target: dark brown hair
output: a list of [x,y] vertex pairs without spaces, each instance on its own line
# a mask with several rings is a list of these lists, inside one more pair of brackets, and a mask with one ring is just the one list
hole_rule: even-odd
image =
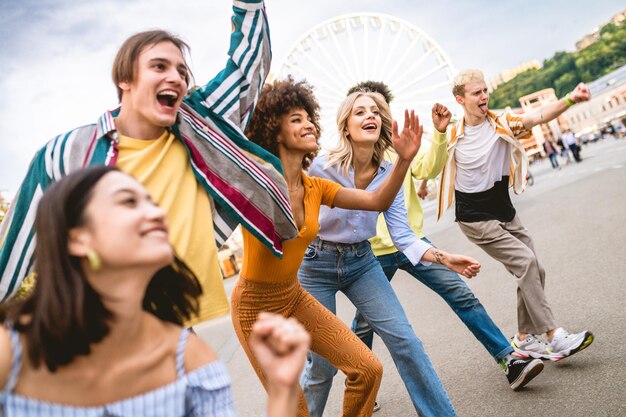
[[[253,142],[261,146],[278,157],[278,148],[276,139],[280,131],[281,118],[293,109],[301,108],[306,111],[316,129],[318,138],[321,133],[319,110],[319,104],[313,93],[313,87],[305,81],[296,82],[291,76],[284,80],[278,80],[271,84],[266,84],[263,88],[255,110],[252,116],[246,132],[247,137]],[[307,169],[318,152],[307,153],[302,162],[302,168]]]
[[[119,85],[122,82],[134,82],[136,74],[136,64],[139,56],[145,48],[166,41],[173,43],[181,52],[184,60],[190,49],[188,44],[176,36],[168,32],[161,30],[152,30],[138,33],[126,39],[118,51],[113,63],[112,74],[112,78],[117,90],[118,98],[121,102],[122,95],[122,91]],[[185,64],[187,67],[187,73],[185,79],[188,87],[190,87],[191,77],[191,73],[185,59]]]
[[366,80],[358,83],[350,88],[348,91],[347,96],[355,92],[375,92],[381,94],[389,105],[394,98],[394,97],[389,86],[385,83],[381,81]]
[[[37,240],[34,266],[37,277],[35,288],[25,299],[11,302],[6,306],[6,318],[14,328],[25,335],[29,360],[37,367],[43,361],[51,372],[64,365],[71,363],[76,356],[90,354],[91,345],[102,340],[109,333],[109,322],[116,317],[104,306],[100,296],[88,282],[81,266],[80,258],[70,255],[68,249],[68,234],[71,229],[85,224],[85,208],[91,199],[94,187],[105,175],[117,169],[112,167],[98,166],[73,173],[50,186],[41,199],[37,211],[35,225]],[[197,297],[203,292],[195,275],[176,257],[173,264],[165,267],[155,274],[148,286],[143,301],[143,309],[153,314],[160,319],[180,325],[198,311]]]

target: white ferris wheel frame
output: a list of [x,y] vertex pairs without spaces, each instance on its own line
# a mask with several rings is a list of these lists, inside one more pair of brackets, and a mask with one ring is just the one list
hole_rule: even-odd
[[[365,12],[340,15],[319,23],[297,39],[276,68],[278,76],[284,78],[294,70],[316,87],[315,94],[322,106],[321,112],[322,122],[325,126],[334,124],[335,114],[338,105],[350,86],[365,80],[385,80],[390,86],[395,97],[391,108],[421,108],[422,125],[431,125],[424,120],[426,109],[434,103],[433,99],[420,101],[416,96],[440,89],[447,95],[438,100],[449,107],[456,114],[458,109],[450,91],[452,80],[456,71],[451,60],[438,43],[423,30],[407,21],[388,14]],[[314,60],[309,61],[314,67],[313,71],[298,66],[298,55],[307,53],[315,45],[326,59],[327,67]],[[353,31],[363,27],[363,36],[366,40],[370,31],[380,31],[375,47],[371,50],[366,48],[357,51]],[[348,54],[340,53],[333,57],[321,43],[327,36],[338,52],[343,50],[336,35],[344,31],[348,34]],[[426,69],[417,76],[398,88],[390,79],[403,80],[427,60],[434,57],[438,65]],[[410,89],[436,72],[446,80],[418,90]],[[401,66],[413,50],[421,45],[427,49],[422,55],[405,68]],[[408,34],[410,44],[396,57],[398,42]],[[395,34],[390,46],[382,45],[387,30]],[[333,83],[327,87],[327,81],[322,81],[318,74],[323,75]],[[369,62],[382,62],[382,67],[372,67]],[[325,128],[325,136],[337,136]],[[333,108],[323,108],[329,103],[335,104]],[[370,74],[366,72],[368,68],[374,68]],[[402,75],[396,76],[399,71]]]

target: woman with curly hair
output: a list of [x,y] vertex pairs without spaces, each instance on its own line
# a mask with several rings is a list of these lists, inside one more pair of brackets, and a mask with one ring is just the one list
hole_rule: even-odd
[[[297,272],[307,247],[317,234],[319,209],[323,205],[342,208],[379,211],[388,208],[400,188],[405,174],[420,145],[422,129],[416,116],[407,112],[403,130],[399,135],[397,125],[393,128],[393,142],[399,157],[391,175],[375,192],[342,187],[331,181],[307,176],[302,170],[307,168],[318,150],[319,124],[319,106],[308,84],[287,79],[264,87],[247,131],[250,139],[280,158],[289,191],[291,206],[299,232],[297,237],[284,243],[284,254],[282,259],[275,258],[248,230],[243,230],[244,248],[244,260],[242,270],[231,297],[232,317],[236,333],[257,374],[267,389],[266,379],[248,345],[251,327],[259,311],[267,311],[298,319],[312,335],[311,350],[319,354],[347,375],[342,416],[368,416],[372,414],[376,395],[382,378],[382,366],[375,356],[342,321],[324,307],[301,287],[298,281]],[[300,389],[299,416],[308,416],[309,412],[303,394]]]

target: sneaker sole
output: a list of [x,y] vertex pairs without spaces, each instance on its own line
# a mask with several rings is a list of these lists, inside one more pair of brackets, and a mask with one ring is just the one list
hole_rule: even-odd
[[526,359],[533,358],[531,359],[552,360],[556,360],[552,358],[555,355],[547,354],[542,354],[537,352],[531,351],[525,351],[514,347],[515,351],[511,354],[514,356],[519,358]]
[[543,371],[544,365],[542,361],[538,359],[534,359],[523,371],[514,382],[510,384],[511,388],[515,391],[519,390],[526,385],[540,373]]
[[594,341],[594,335],[590,332],[586,332],[585,338],[581,344],[577,347],[569,351],[569,353],[565,354],[561,352],[556,353],[549,358],[553,361],[559,361],[585,349]]

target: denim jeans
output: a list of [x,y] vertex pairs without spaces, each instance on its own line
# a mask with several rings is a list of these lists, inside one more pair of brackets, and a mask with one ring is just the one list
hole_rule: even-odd
[[[337,244],[316,239],[308,248],[299,271],[299,278],[302,286],[331,312],[336,313],[336,293],[341,290],[357,308],[384,342],[393,359],[417,412],[424,417],[435,417],[456,416],[453,406],[420,341],[415,335],[402,307],[372,250],[368,241],[355,244]],[[327,401],[333,378],[337,370],[324,359],[311,352],[301,380],[311,417],[321,417]]]
[[[506,356],[514,351],[509,342],[492,320],[482,305],[459,275],[440,264],[433,264],[426,266],[420,263],[413,265],[403,253],[399,251],[392,254],[379,256],[378,259],[388,280],[391,280],[395,273],[399,269],[405,270],[444,299],[447,303],[494,359],[498,362]],[[353,330],[370,349],[373,341],[373,331],[358,309],[352,325]],[[430,243],[427,238],[422,238],[425,242]]]

